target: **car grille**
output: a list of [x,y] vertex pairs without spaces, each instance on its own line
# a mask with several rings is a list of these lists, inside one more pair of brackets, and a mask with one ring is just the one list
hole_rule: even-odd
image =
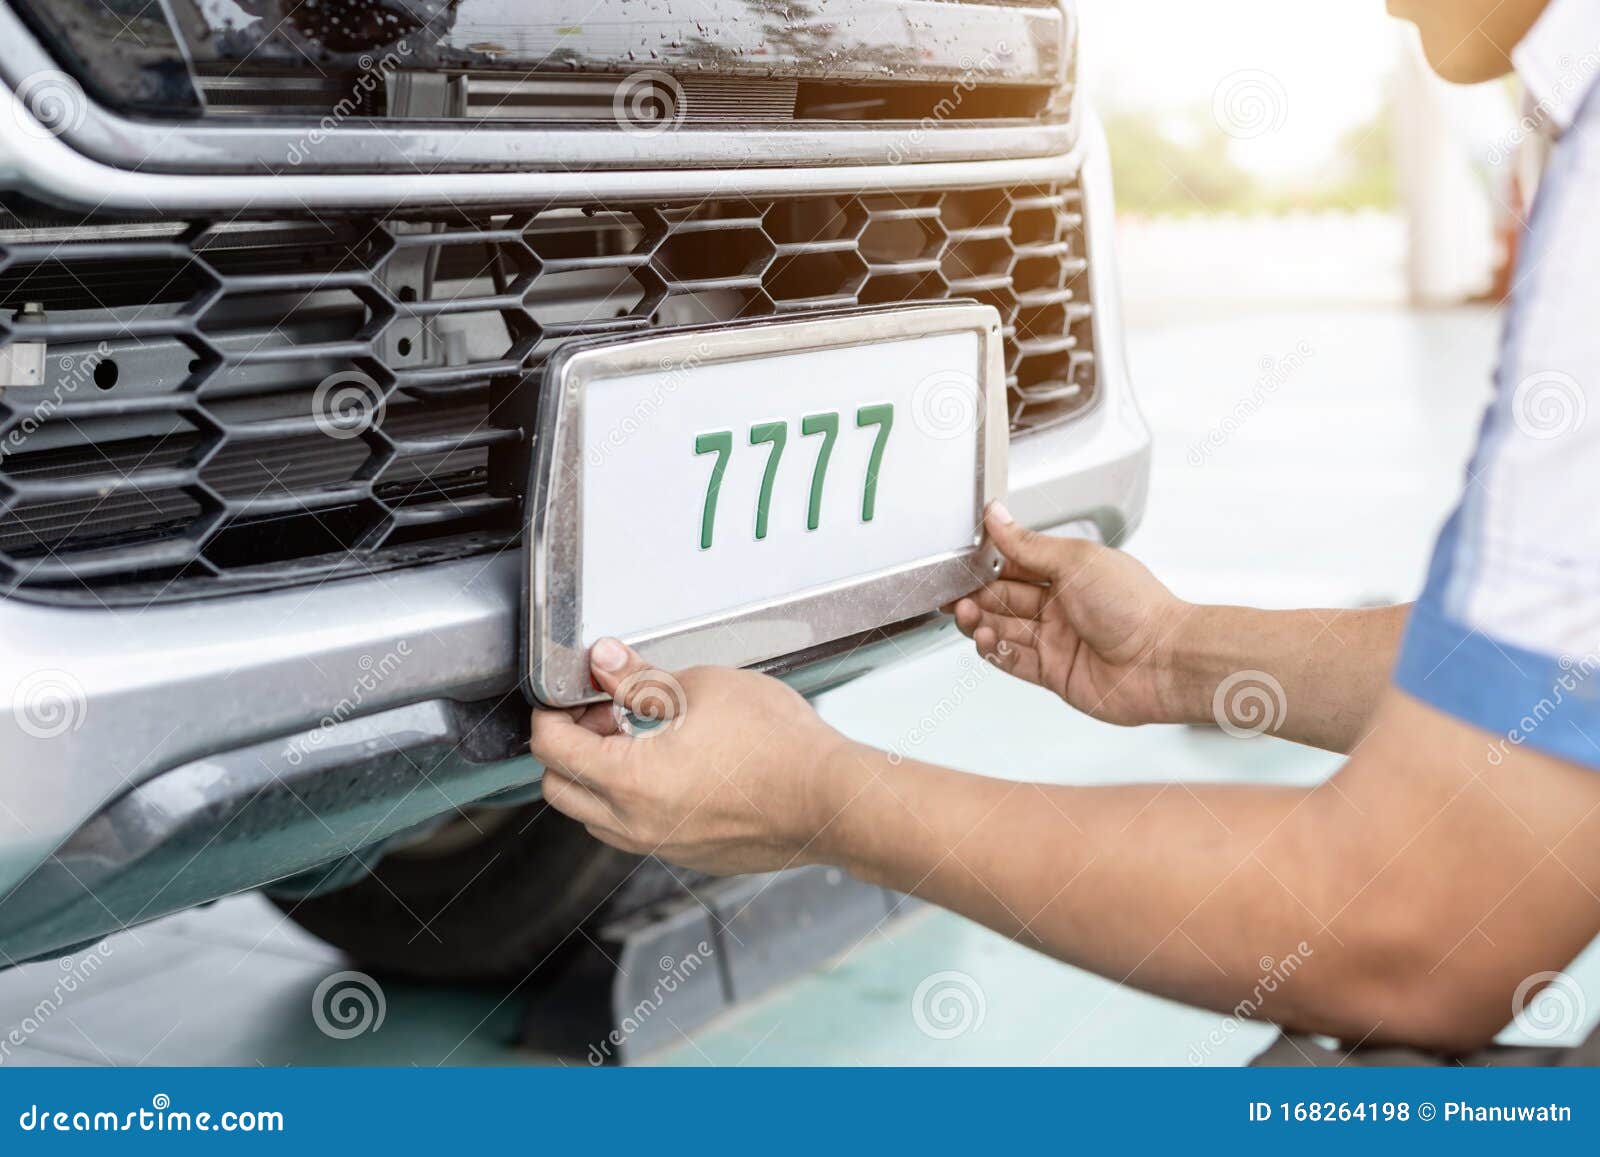
[[1013,435],[1068,419],[1093,400],[1095,380],[1080,192],[1071,184],[931,193],[709,202],[648,207],[533,210],[413,219],[362,217],[63,225],[47,218],[0,215],[0,220],[0,591],[47,598],[131,603],[225,593],[492,550],[516,541],[539,367],[561,341],[671,326],[876,304],[969,298],[995,305],[1004,320]]

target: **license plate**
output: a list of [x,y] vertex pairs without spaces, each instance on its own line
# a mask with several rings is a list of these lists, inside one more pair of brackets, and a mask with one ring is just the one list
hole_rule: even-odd
[[980,529],[983,505],[1004,493],[1007,431],[1000,317],[989,305],[953,303],[684,330],[563,347],[548,367],[537,434],[528,540],[527,690],[538,700],[560,706],[593,701],[586,651],[599,637],[618,636],[660,667],[760,664],[928,612],[974,587],[998,567]]

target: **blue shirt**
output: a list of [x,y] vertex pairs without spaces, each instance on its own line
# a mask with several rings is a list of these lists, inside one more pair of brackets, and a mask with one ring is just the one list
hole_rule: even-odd
[[1403,691],[1488,732],[1491,763],[1523,745],[1600,769],[1600,95],[1600,4],[1590,0],[1553,0],[1512,56],[1531,103],[1518,131],[1554,140],[1520,251],[1490,404],[1460,502],[1439,537],[1423,594],[1410,617],[1394,677]]

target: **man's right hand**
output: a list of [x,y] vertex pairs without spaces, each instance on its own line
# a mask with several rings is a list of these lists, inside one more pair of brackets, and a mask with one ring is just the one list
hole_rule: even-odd
[[1196,609],[1176,597],[1141,564],[1123,552],[1082,539],[1053,537],[1026,529],[1013,520],[1002,504],[994,503],[985,514],[986,530],[1006,559],[999,578],[953,605],[957,627],[974,641],[980,654],[1008,673],[1050,689],[1075,708],[1098,719],[1121,725],[1189,721],[1173,663],[1176,630]]

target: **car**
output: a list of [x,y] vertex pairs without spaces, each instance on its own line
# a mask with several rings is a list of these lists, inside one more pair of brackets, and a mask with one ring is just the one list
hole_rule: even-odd
[[591,700],[582,651],[599,630],[620,632],[665,667],[715,661],[760,667],[812,696],[952,638],[939,606],[989,573],[977,513],[998,495],[1028,524],[1123,541],[1144,509],[1150,444],[1122,352],[1107,145],[1076,83],[1080,22],[1072,0],[710,0],[682,10],[621,0],[335,0],[7,0],[0,4],[0,686],[0,962],[42,958],[179,910],[260,888],[293,920],[375,970],[440,981],[521,979],[631,879],[639,864],[544,806],[527,744],[530,700],[566,706]]

